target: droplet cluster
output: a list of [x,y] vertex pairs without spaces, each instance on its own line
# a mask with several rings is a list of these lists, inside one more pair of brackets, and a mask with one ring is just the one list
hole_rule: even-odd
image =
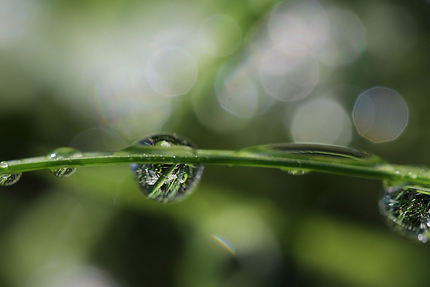
[[[0,174],[0,186],[10,186],[18,182],[21,177],[22,173],[8,173],[6,174]],[[0,167],[3,168],[8,168],[9,164],[5,161],[1,161],[0,163]]]
[[[49,160],[50,159],[59,160],[71,157],[75,157],[80,155],[80,153],[78,150],[68,147],[60,147],[62,148],[58,148],[48,155]],[[52,171],[53,175],[57,177],[66,177],[72,175],[76,170],[76,168],[72,167],[60,167],[62,168],[54,169]]]

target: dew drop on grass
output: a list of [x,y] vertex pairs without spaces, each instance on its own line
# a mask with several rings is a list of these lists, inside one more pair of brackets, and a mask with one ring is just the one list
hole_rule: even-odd
[[10,186],[18,182],[21,177],[22,173],[19,173],[15,174],[1,174],[0,177],[0,186]]
[[[199,181],[204,168],[202,165],[184,164],[141,164],[138,163],[130,165],[133,174],[143,194],[150,199],[163,203],[171,202],[180,200],[191,193],[193,188]],[[137,142],[138,145],[164,147],[175,146],[179,145],[182,146],[195,147],[187,141],[172,135],[155,135]]]
[[[18,173],[16,174],[12,173],[9,173],[5,174],[0,174],[0,186],[9,186],[14,184],[19,181],[20,177],[21,177],[22,173]],[[9,164],[5,161],[1,161],[0,163],[0,167],[3,168],[8,168]]]
[[[49,159],[59,160],[67,158],[79,156],[81,153],[77,150],[73,148],[67,147],[56,148],[52,153],[51,152],[48,156]],[[52,173],[57,177],[66,177],[72,175],[76,170],[76,168],[72,167],[62,167],[60,168],[51,170]]]
[[290,175],[304,175],[309,172],[303,169],[291,169],[287,171]]
[[308,173],[309,173],[309,171],[304,169],[287,168],[281,168],[282,171],[286,171],[288,174],[293,175],[304,175]]
[[422,242],[427,242],[430,237],[430,187],[402,184],[398,185],[388,182],[384,182],[384,194],[379,204],[381,213],[385,216],[388,222],[393,228],[395,230],[409,237],[415,238]]

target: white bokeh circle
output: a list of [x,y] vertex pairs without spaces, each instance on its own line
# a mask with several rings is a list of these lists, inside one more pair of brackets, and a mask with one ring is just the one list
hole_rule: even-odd
[[169,46],[165,47],[161,47],[150,54],[146,68],[146,78],[151,88],[158,93],[165,96],[171,97],[183,95],[189,92],[196,82],[198,74],[198,67],[195,58],[186,50],[182,48],[174,46]]
[[315,99],[307,102],[298,108],[294,114],[289,129],[292,137],[295,142],[310,142],[343,145],[347,145],[350,143],[352,136],[352,125],[348,115],[340,104],[333,99],[327,98],[323,98],[319,99]]
[[355,102],[352,114],[353,121],[358,133],[370,141],[377,143],[381,143],[391,141],[400,136],[408,124],[408,108],[407,104],[401,95],[396,91],[390,88],[384,87],[373,87],[360,94]]

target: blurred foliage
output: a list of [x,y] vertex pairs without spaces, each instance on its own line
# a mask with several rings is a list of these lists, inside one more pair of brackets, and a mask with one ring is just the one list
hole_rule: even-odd
[[[367,30],[367,47],[353,63],[335,67],[320,64],[320,82],[305,100],[294,102],[273,101],[266,111],[248,118],[238,117],[222,108],[215,93],[214,85],[219,69],[227,65],[231,70],[243,64],[264,43],[265,25],[275,1],[134,1],[130,0],[88,1],[47,0],[31,1],[0,0],[0,7],[9,13],[0,13],[0,123],[1,130],[0,156],[2,160],[45,154],[60,146],[71,146],[84,150],[109,150],[121,148],[151,133],[176,132],[190,138],[201,148],[237,148],[249,145],[292,141],[289,126],[292,115],[302,103],[330,92],[350,115],[355,100],[360,92],[376,85],[394,88],[403,96],[409,107],[409,125],[396,141],[380,144],[368,142],[353,130],[351,145],[377,154],[394,163],[430,165],[430,136],[425,132],[430,124],[428,91],[430,7],[429,1],[386,1],[382,4],[407,14],[415,29],[394,35],[392,50],[371,50],[375,40],[387,39],[387,30],[367,19],[376,4],[372,1],[343,1],[321,2],[327,7],[335,5],[350,10],[362,20]],[[375,181],[316,174],[293,177],[282,171],[250,168],[207,167],[194,194],[181,204],[162,205],[146,200],[138,189],[127,166],[104,168],[81,168],[70,178],[58,179],[46,172],[27,173],[14,187],[1,188],[0,205],[0,286],[332,286],[425,286],[428,277],[426,269],[430,256],[428,245],[420,244],[392,233],[379,215],[377,204],[382,192],[381,184]],[[180,33],[180,28],[194,27],[215,13],[233,17],[242,33],[240,46],[228,56],[216,57],[198,53],[198,78],[187,94],[158,101],[161,96],[148,91],[148,98],[141,99],[142,90],[132,90],[134,67],[144,70],[149,49],[162,43],[188,45],[190,40]],[[236,250],[234,257],[210,236],[219,235]],[[114,91],[106,97],[100,97],[100,85],[107,82]],[[224,39],[222,31],[215,40],[222,50],[234,38]],[[408,47],[399,48],[410,32],[414,37]],[[402,26],[403,18],[394,19],[395,29]]]

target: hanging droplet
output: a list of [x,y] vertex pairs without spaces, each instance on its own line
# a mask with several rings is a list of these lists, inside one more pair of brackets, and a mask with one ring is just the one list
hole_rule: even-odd
[[291,175],[304,175],[309,172],[303,169],[290,169],[286,171]]
[[286,171],[288,174],[293,175],[304,175],[308,173],[309,173],[309,171],[304,169],[288,168],[281,168],[282,171]]
[[0,177],[0,186],[10,186],[18,182],[21,177],[22,173],[17,173],[19,174],[1,174]]
[[[130,164],[133,173],[138,184],[144,195],[153,200],[164,203],[179,200],[190,194],[193,188],[199,181],[204,168],[202,165],[190,164],[137,164]],[[183,146],[194,147],[190,143],[176,136],[168,135],[155,135],[142,140],[137,143],[139,145],[166,147],[179,145]]]
[[3,168],[7,168],[8,167],[8,163],[5,161],[1,161],[0,163],[0,167]]
[[[78,150],[68,147],[60,147],[62,148],[58,148],[48,155],[49,159],[61,160],[62,159],[79,156],[81,154]],[[76,168],[72,167],[62,167],[60,168],[51,170],[51,171],[55,176],[60,177],[66,177],[72,175],[76,170]]]
[[422,242],[426,242],[430,237],[430,187],[412,185],[404,184],[396,185],[389,182],[384,182],[384,186],[385,192],[379,204],[381,212],[387,219],[390,225],[397,231],[409,237],[415,238]]

